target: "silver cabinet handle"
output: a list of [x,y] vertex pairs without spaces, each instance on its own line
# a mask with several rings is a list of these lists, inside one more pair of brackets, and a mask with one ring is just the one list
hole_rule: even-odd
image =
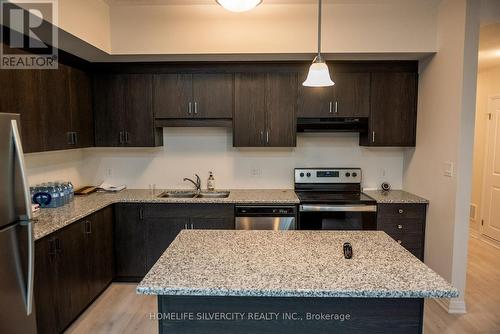
[[120,131],[119,136],[119,143],[122,144],[124,143],[124,132],[122,131]]
[[194,225],[195,224],[191,223],[191,229],[194,229]]
[[261,143],[264,143],[264,131],[260,131]]
[[338,103],[339,102],[335,101],[335,113],[338,113]]
[[125,135],[125,143],[127,143],[128,145],[129,141],[129,132],[128,131],[124,131]]
[[266,143],[269,144],[269,130],[267,130],[266,133]]
[[398,212],[399,214],[403,214],[404,212],[404,210],[403,209],[399,209]]
[[74,133],[72,132],[67,132],[67,143],[70,145],[76,144],[74,142]]
[[197,114],[198,112],[198,106],[197,102],[194,102],[194,114]]
[[188,224],[185,224],[184,229],[188,229]]
[[404,227],[400,224],[398,224],[397,227],[398,229],[402,229]]
[[304,212],[377,212],[377,205],[355,205],[349,206],[337,205],[339,206],[333,205],[300,205],[299,211]]
[[16,206],[17,212],[23,212],[23,214],[19,216],[19,220],[28,220],[32,219],[32,212],[30,194],[27,177],[26,176],[26,168],[22,146],[17,122],[14,118],[11,122],[12,133],[15,150],[15,158],[17,161],[16,167],[19,169],[19,173],[21,180],[21,184],[23,188],[22,196],[18,197],[16,195]]
[[375,143],[375,131],[373,131],[372,134],[372,142]]
[[188,105],[188,114],[192,114],[192,102],[189,102]]
[[329,104],[329,113],[332,113],[332,101],[330,101]]

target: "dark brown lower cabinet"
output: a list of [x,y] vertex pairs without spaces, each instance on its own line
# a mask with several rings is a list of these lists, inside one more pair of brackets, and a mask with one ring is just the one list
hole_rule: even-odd
[[427,204],[421,203],[416,204],[378,204],[377,223],[377,229],[385,232],[419,259],[423,261],[424,257],[425,229],[426,221],[426,214]]
[[93,214],[82,220],[74,223],[36,242],[35,277],[35,297],[38,333],[60,333],[74,321],[77,317],[108,285],[113,277],[113,264],[112,260],[113,242],[112,235],[113,215],[112,208],[110,207]]

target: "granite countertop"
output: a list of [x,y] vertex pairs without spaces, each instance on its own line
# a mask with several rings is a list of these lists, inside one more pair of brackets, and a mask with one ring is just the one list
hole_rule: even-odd
[[217,203],[222,204],[226,203],[233,204],[239,203],[244,204],[274,203],[279,204],[295,204],[300,202],[292,189],[266,189],[238,190],[239,189],[230,190],[229,198],[160,198],[156,196],[164,190],[157,190],[155,195],[151,195],[149,190],[128,189],[117,193],[96,193],[85,196],[75,196],[75,199],[70,204],[57,208],[52,208],[42,209],[35,214],[34,236],[36,240],[56,231],[61,228],[107,206],[116,203]]
[[395,204],[426,204],[430,202],[428,200],[418,196],[402,190],[391,190],[387,192],[383,192],[380,190],[367,190],[363,192],[377,201],[377,203],[386,204],[394,203]]
[[[450,298],[458,296],[458,291],[437,274],[383,232],[378,231],[270,231],[183,230],[137,287],[138,294],[160,295],[223,296],[304,297],[429,298]],[[342,245],[347,241],[352,242],[354,257],[349,260],[343,258]]]

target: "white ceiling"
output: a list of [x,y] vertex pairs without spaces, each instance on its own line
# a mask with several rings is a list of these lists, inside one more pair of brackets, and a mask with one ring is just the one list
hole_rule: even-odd
[[[216,4],[216,0],[103,0],[107,3],[111,5],[205,5]],[[350,3],[348,4],[357,3],[361,4],[378,3],[399,3],[406,1],[414,2],[414,0],[324,0],[323,3]],[[318,3],[318,0],[263,0],[263,4],[314,4]],[[434,2],[441,0],[422,0],[420,1]]]

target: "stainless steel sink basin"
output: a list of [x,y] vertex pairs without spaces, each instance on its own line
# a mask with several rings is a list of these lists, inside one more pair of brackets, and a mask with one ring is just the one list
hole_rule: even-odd
[[193,198],[197,196],[197,193],[193,191],[166,191],[158,195],[158,197],[163,198]]
[[193,191],[166,191],[158,195],[158,197],[163,198],[226,198],[230,195],[230,191],[223,191],[203,192],[197,193]]
[[228,191],[214,191],[212,192],[202,192],[199,194],[198,194],[197,198],[227,198],[230,194],[230,192]]

